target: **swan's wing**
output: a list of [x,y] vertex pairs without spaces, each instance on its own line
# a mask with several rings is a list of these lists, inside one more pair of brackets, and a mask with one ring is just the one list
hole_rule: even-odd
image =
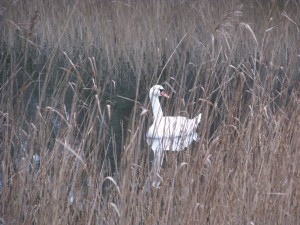
[[161,121],[155,121],[153,125],[149,129],[147,133],[147,142],[151,147],[153,151],[166,150],[170,150],[177,151],[181,150],[190,145],[193,140],[197,140],[198,136],[196,130],[198,124],[196,119],[188,119],[184,117],[163,117]]
[[155,121],[149,129],[147,133],[147,137],[152,138],[157,138],[170,137],[172,138],[182,136],[187,136],[194,132],[196,129],[198,124],[197,124],[195,119],[189,119],[185,117],[181,117],[177,116],[179,117],[164,117],[159,121]]

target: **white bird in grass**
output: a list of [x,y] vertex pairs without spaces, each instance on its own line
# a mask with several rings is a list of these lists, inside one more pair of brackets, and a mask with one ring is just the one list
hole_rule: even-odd
[[146,135],[148,145],[150,145],[154,153],[154,159],[153,166],[155,175],[152,184],[155,188],[160,186],[160,181],[156,180],[159,176],[159,172],[163,161],[163,151],[169,150],[174,151],[178,151],[182,150],[190,145],[193,140],[198,141],[198,135],[196,131],[197,127],[201,120],[201,112],[196,118],[190,119],[180,116],[173,117],[169,116],[163,116],[162,109],[159,100],[160,95],[169,99],[169,97],[161,85],[155,85],[150,89],[149,96],[151,103],[154,116],[154,122],[150,127]]

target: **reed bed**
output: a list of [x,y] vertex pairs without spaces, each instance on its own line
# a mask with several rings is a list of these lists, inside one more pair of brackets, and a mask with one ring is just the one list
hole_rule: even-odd
[[[0,224],[300,224],[300,194],[299,164],[300,160],[299,75],[299,43],[300,5],[295,1],[182,1],[52,1],[21,0],[0,2],[0,149]],[[145,134],[153,119],[147,95],[150,87],[157,83],[163,84],[172,98],[162,101],[165,115],[183,115],[191,117],[202,111],[203,117],[199,130],[201,140],[182,152],[166,152],[161,175],[164,180],[160,189],[150,187],[152,153],[145,141]]]

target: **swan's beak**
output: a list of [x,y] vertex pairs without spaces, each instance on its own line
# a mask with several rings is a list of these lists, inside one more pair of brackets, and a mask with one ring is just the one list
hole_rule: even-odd
[[169,96],[165,91],[161,91],[161,95],[167,98],[169,98]]

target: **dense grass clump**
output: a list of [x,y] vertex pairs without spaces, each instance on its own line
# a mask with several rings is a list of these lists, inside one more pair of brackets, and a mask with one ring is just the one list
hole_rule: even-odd
[[[0,183],[0,224],[299,224],[300,196],[299,185],[300,158],[299,77],[300,4],[296,1],[196,1],[190,0],[184,1],[67,1],[15,0],[0,3]],[[153,120],[147,95],[150,87],[157,83],[163,84],[172,97],[162,103],[166,115],[183,115],[191,117],[202,111],[203,117],[199,131],[201,140],[182,152],[167,152],[161,175],[163,179],[162,188],[152,189],[149,184],[152,173],[150,148],[145,144],[145,132]]]

